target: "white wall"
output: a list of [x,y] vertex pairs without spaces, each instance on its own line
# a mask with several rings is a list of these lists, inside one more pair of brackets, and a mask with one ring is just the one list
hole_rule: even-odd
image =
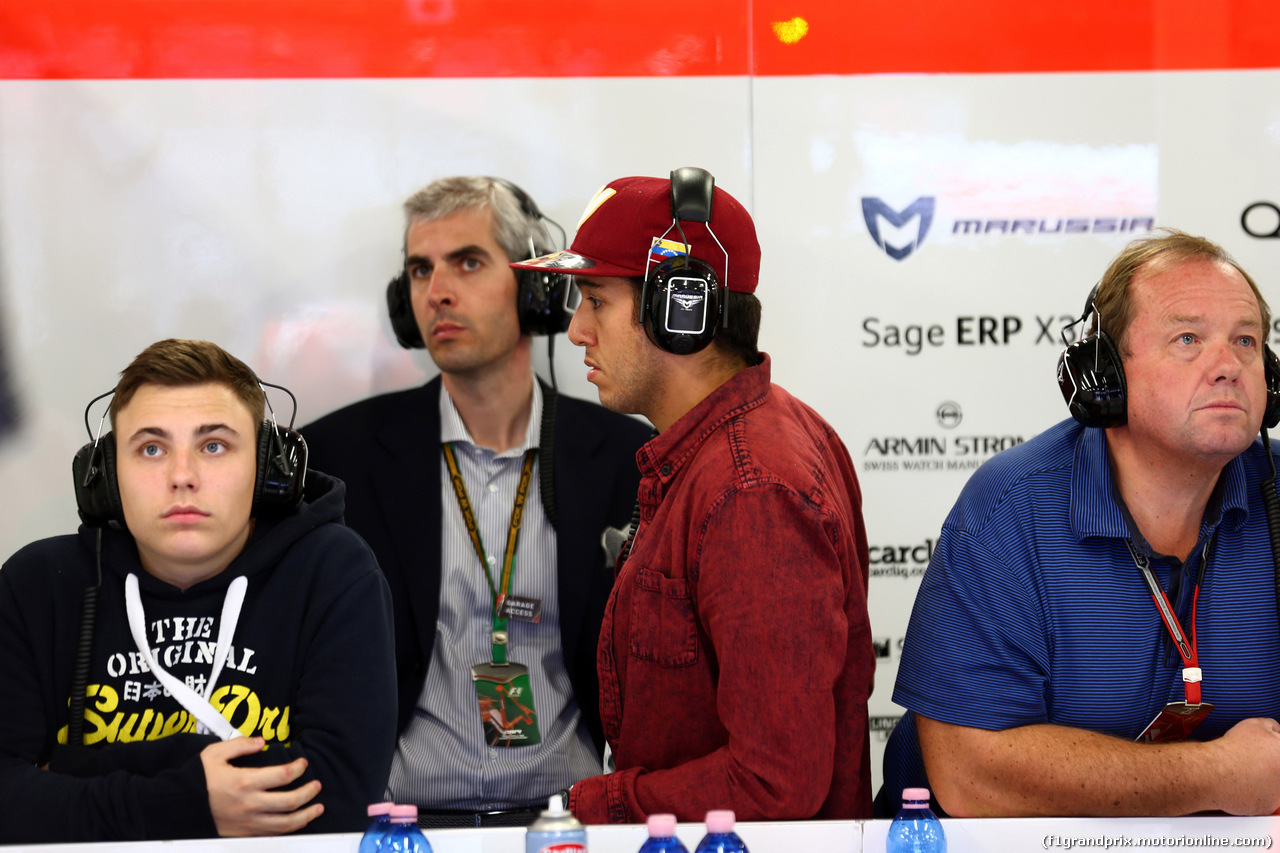
[[[1280,308],[1280,240],[1251,238],[1240,227],[1242,209],[1260,199],[1280,203],[1280,71],[1094,74],[544,79],[0,81],[0,323],[8,381],[19,405],[19,428],[0,438],[0,554],[76,526],[68,463],[85,439],[82,410],[147,343],[170,336],[214,339],[299,396],[301,424],[352,399],[421,382],[432,373],[428,359],[395,346],[383,309],[383,288],[399,264],[400,200],[435,177],[471,173],[501,175],[520,184],[570,232],[595,189],[614,177],[702,165],[755,213],[763,250],[763,346],[774,358],[775,379],[822,412],[840,432],[860,470],[873,555],[873,628],[885,646],[871,712],[885,726],[901,712],[888,701],[909,609],[932,540],[971,467],[1000,446],[1026,439],[1065,415],[1053,378],[1058,331],[1132,232],[1093,230],[1100,218],[1126,229],[1135,218],[1201,233],[1228,246]],[[932,226],[912,254],[895,261],[871,240],[861,200],[876,197],[895,212],[924,196],[935,200]],[[561,338],[555,360],[562,390],[594,400],[578,351]],[[910,244],[918,219],[901,228],[879,223],[890,247]],[[1249,220],[1255,230],[1272,230],[1279,215],[1259,208]],[[1087,223],[1088,231],[1040,233],[1070,219]],[[963,233],[959,220],[980,220],[985,233]],[[872,735],[877,778],[881,741]],[[983,338],[983,317],[997,330]]]

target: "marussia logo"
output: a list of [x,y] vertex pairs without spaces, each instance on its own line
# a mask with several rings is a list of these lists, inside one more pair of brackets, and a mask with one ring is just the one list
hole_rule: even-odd
[[675,301],[686,311],[691,310],[703,300],[703,294],[673,294],[672,299]]
[[[861,202],[865,223],[874,242],[894,260],[903,260],[913,253],[925,239],[933,219],[935,211],[935,197],[927,196],[917,199],[900,212],[894,210],[878,197],[862,197]],[[916,225],[914,232],[908,232],[909,241],[901,247],[888,243],[881,231],[881,219],[897,230],[914,220]]]

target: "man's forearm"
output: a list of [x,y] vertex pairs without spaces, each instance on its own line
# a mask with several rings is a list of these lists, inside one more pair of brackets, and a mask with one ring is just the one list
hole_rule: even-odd
[[1084,729],[1052,725],[1029,725],[996,732],[944,723],[916,715],[921,748],[930,782],[942,807],[953,816],[1077,815],[1082,816],[1173,816],[1205,811],[1224,811],[1235,814],[1268,814],[1280,807],[1280,725],[1272,720],[1244,720],[1217,741],[1162,744],[1139,744]]

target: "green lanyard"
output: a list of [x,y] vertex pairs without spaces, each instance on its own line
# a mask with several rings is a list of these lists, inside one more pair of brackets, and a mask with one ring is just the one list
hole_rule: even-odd
[[523,467],[511,516],[505,554],[499,584],[495,586],[480,536],[479,530],[456,458],[452,443],[444,443],[443,449],[454,492],[468,532],[493,598],[492,662],[496,665],[506,665],[506,646],[508,641],[507,620],[501,613],[502,602],[509,593],[519,533],[531,478],[532,466],[538,449],[531,448],[525,452]]

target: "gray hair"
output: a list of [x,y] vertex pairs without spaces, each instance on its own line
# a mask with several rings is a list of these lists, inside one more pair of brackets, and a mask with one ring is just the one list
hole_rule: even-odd
[[406,219],[405,236],[414,223],[432,221],[472,208],[487,209],[493,212],[494,239],[507,255],[509,261],[521,261],[553,251],[553,245],[543,221],[526,213],[511,184],[494,178],[475,176],[457,176],[438,179],[412,195],[403,205]]

